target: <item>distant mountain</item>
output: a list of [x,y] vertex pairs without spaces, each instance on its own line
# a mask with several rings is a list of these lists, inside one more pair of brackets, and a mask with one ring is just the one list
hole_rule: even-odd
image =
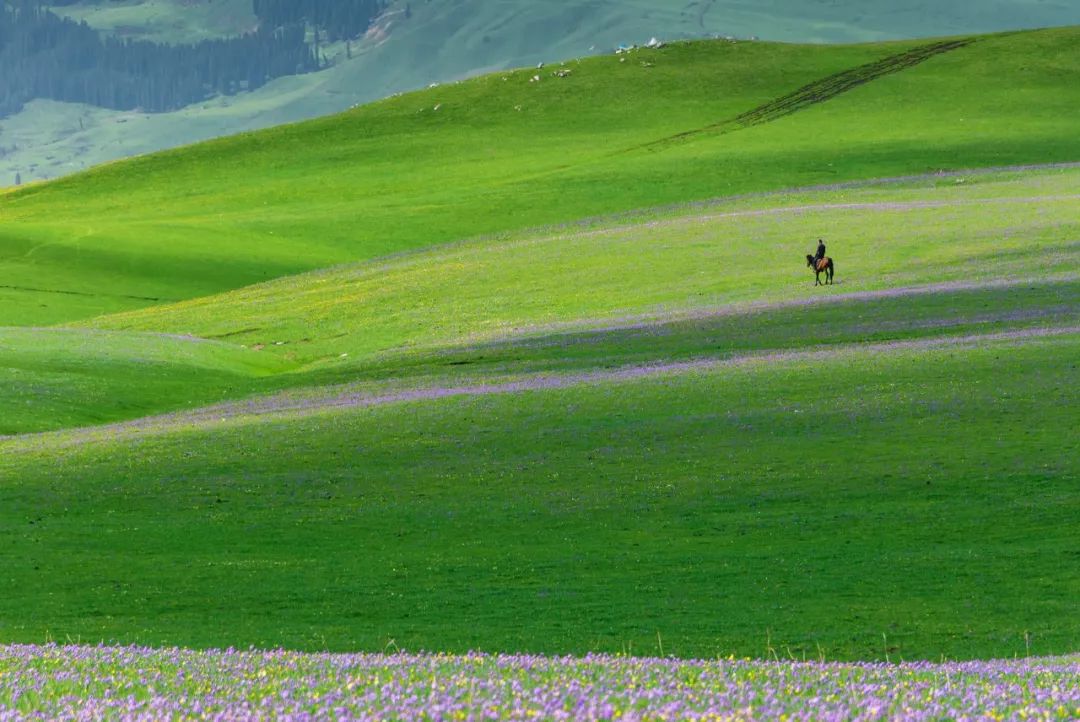
[[479,72],[610,51],[620,44],[644,43],[651,37],[670,39],[721,35],[800,42],[850,42],[1080,23],[1080,3],[1015,0],[840,0],[827,4],[812,0],[777,0],[766,6],[728,0],[565,0],[551,3],[487,2],[468,0],[55,0],[43,8],[38,0],[7,0],[0,3],[0,113],[9,115],[0,121],[0,185],[54,177],[112,159],[333,112],[396,92],[462,78]]
[[231,38],[173,45],[144,40],[130,40],[99,33],[87,24],[56,15],[34,0],[23,0],[17,5],[0,7],[0,117],[20,112],[26,102],[40,98],[83,103],[118,110],[172,111],[217,95],[257,89],[273,78],[315,71],[322,67],[315,49],[307,41],[306,26],[299,20],[278,25],[262,24],[255,31]]
[[[252,29],[230,37],[206,38],[193,42],[126,38],[116,31],[101,33],[87,23],[55,13],[40,0],[9,0],[0,6],[0,117],[19,112],[27,101],[41,98],[84,103],[117,110],[172,111],[216,96],[256,90],[275,78],[317,71],[326,66],[318,51],[320,41],[348,41],[364,34],[384,7],[382,0],[252,0],[252,13],[258,22]],[[70,7],[76,3],[70,0],[56,7]]]

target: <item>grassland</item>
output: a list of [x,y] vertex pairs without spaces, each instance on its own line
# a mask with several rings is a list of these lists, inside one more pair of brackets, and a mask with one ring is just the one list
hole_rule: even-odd
[[[811,322],[821,344],[916,338],[1066,324],[1078,311],[1076,198],[1080,197],[1080,170],[998,174],[746,199],[503,238],[472,241],[295,276],[217,296],[105,317],[89,323],[105,333],[12,328],[0,334],[0,357],[10,369],[0,399],[13,411],[0,424],[0,433],[17,433],[127,418],[282,389],[397,377],[440,378],[450,370],[508,372],[551,369],[580,370],[598,366],[800,348]],[[843,258],[839,283],[814,305],[804,305],[811,276],[799,257],[815,231],[826,233]],[[58,400],[56,404],[26,403],[28,393]],[[211,368],[221,375],[190,385]],[[198,344],[173,334],[216,340]]]
[[833,354],[527,392],[463,396],[202,423],[130,435],[106,433],[6,441],[0,471],[4,483],[3,637],[10,639],[118,640],[158,645],[381,649],[392,639],[406,649],[507,649],[553,653],[652,648],[659,630],[668,651],[680,655],[765,654],[768,644],[813,656],[820,645],[831,658],[881,658],[887,649],[906,658],[1004,656],[1024,653],[1027,634],[1039,653],[1075,649],[1077,578],[1071,573],[1077,514],[1075,440],[1061,432],[1075,423],[1077,335],[948,344],[938,349],[843,349]]
[[[140,159],[3,196],[4,314],[22,326],[0,330],[0,565],[0,640],[348,650],[659,652],[688,656],[789,654],[799,659],[968,658],[1067,653],[1080,648],[1075,561],[1079,525],[1076,358],[1080,357],[1080,168],[1066,166],[879,179],[946,168],[1076,161],[1068,105],[1074,91],[1053,70],[1073,68],[1073,30],[986,37],[886,75],[868,70],[926,43],[828,48],[719,43],[689,44],[572,64],[569,78],[506,73],[388,100],[343,116]],[[822,235],[837,260],[837,285],[817,289],[802,257]],[[868,81],[786,115],[777,111],[798,87],[839,88],[854,76]]]
[[[100,319],[113,331],[62,332],[147,340],[165,329],[226,337],[212,345],[234,386],[225,392],[210,373],[202,401],[260,392],[270,396],[126,425],[16,438],[2,442],[9,578],[0,611],[6,639],[107,640],[159,644],[381,649],[390,640],[406,648],[520,650],[549,653],[651,649],[659,630],[669,651],[680,655],[765,654],[766,646],[833,658],[1010,656],[1032,639],[1039,653],[1076,649],[1078,631],[1069,621],[1079,589],[1069,569],[1077,507],[1075,442],[1061,431],[1075,420],[1078,282],[1073,207],[1077,170],[1056,170],[738,200],[712,208],[439,248],[271,283],[225,296]],[[812,281],[790,238],[824,226],[844,249],[840,284],[809,300]],[[142,370],[124,375],[129,393],[170,405]]]
[[6,413],[0,421],[0,434],[46,430],[132,418],[159,411],[188,407],[231,398],[257,390],[255,380],[289,368],[291,364],[235,346],[161,334],[87,333],[81,330],[0,328],[0,395]]
[[[204,296],[283,275],[450,241],[662,204],[795,186],[964,167],[1075,160],[1080,153],[1070,116],[1077,92],[1071,79],[1076,29],[987,38],[769,123],[729,133],[710,132],[710,126],[771,102],[808,83],[904,52],[914,44],[822,48],[722,42],[678,45],[628,56],[594,58],[571,64],[572,76],[530,83],[534,70],[505,73],[395,98],[328,119],[210,143],[113,166],[0,197],[4,234],[1,272],[39,290],[116,293],[106,298],[5,290],[0,322],[9,324],[54,323],[170,300]],[[628,100],[629,86],[649,102]],[[81,260],[77,271],[68,265],[74,251]]]
[[[804,255],[816,242],[815,233],[828,236],[844,261],[834,296],[949,282],[993,283],[994,279],[1046,279],[1075,273],[1080,263],[1076,243],[1080,230],[1074,211],[1080,196],[1080,170],[1066,169],[1051,172],[947,182],[945,187],[915,183],[910,188],[869,188],[742,200],[594,229],[568,229],[456,244],[282,279],[225,294],[99,319],[89,325],[119,330],[176,331],[264,347],[297,363],[343,363],[406,346],[443,345],[461,339],[485,340],[520,334],[522,330],[597,325],[627,325],[657,317],[803,300],[814,275],[806,269]],[[937,308],[946,313],[960,311],[943,303]],[[1002,303],[1013,314],[1020,308]]]

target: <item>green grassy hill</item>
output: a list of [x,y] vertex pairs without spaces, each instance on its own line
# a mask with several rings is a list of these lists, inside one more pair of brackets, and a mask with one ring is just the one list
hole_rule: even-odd
[[798,112],[745,128],[715,125],[771,103],[809,84],[836,77],[859,80],[858,68],[900,55],[924,43],[820,47],[718,42],[687,44],[571,63],[569,77],[553,77],[553,68],[509,72],[393,98],[336,117],[218,141],[111,166],[0,197],[0,271],[25,287],[0,290],[0,324],[52,323],[209,294],[300,271],[449,241],[655,205],[786,187],[956,168],[1076,160],[1080,153],[1070,113],[1076,102],[1074,50],[1080,31],[1070,29],[985,38],[830,97],[826,82],[817,101],[798,105]]
[[[909,187],[878,186],[723,202],[694,212],[672,212],[616,223],[456,244],[287,278],[219,295],[89,321],[105,334],[14,327],[0,334],[0,362],[10,370],[0,401],[13,410],[0,423],[0,434],[33,431],[126,418],[287,387],[309,387],[388,376],[444,376],[447,364],[500,371],[566,369],[712,354],[719,335],[725,353],[799,347],[803,330],[794,309],[805,299],[807,272],[800,256],[817,231],[826,233],[842,258],[838,303],[800,312],[836,326],[821,342],[840,343],[875,338],[905,338],[989,328],[1000,330],[1063,321],[1076,310],[1077,222],[1072,211],[1080,194],[1080,170],[1066,169],[1048,172],[978,176],[912,183]],[[676,330],[651,342],[637,337],[632,328],[643,323]],[[749,337],[723,310],[758,319],[763,327]],[[883,337],[866,332],[868,307],[889,330]],[[926,315],[902,321],[911,294],[917,297]],[[552,334],[575,341],[529,348],[529,342]],[[624,335],[634,341],[627,347],[598,340]],[[192,343],[191,338],[216,339],[219,343]]]
[[[994,656],[1075,649],[1077,577],[1067,572],[1078,511],[1071,425],[1080,300],[1075,217],[1077,170],[767,198],[624,224],[453,246],[274,283],[211,300],[100,319],[100,327],[195,330],[225,339],[178,356],[181,339],[162,341],[171,381],[197,403],[240,395],[243,400],[133,422],[0,440],[7,547],[0,634],[9,639],[62,638],[203,646],[246,645],[342,649],[508,649],[558,653],[594,650],[653,652],[658,631],[668,653],[910,658]],[[151,365],[119,367],[91,350],[104,345],[121,358],[143,353],[153,335],[63,330],[84,342],[84,373],[122,393],[90,393],[36,361],[34,386],[121,419],[125,396],[176,409]],[[824,226],[837,253],[839,285],[817,292],[791,238]]]
[[5,532],[2,636],[6,639],[111,639],[149,644],[290,646],[311,649],[508,649],[555,653],[601,650],[655,653],[658,631],[668,653],[809,656],[910,659],[1024,655],[1026,634],[1039,654],[1077,648],[1074,566],[1077,503],[1075,446],[1060,432],[1074,421],[1076,333],[1069,338],[981,341],[926,350],[847,349],[827,355],[543,391],[425,400],[270,420],[191,425],[160,434],[73,439],[74,447],[38,440],[5,443],[0,461]]
[[[352,45],[351,60],[341,44],[322,49],[336,65],[325,73],[276,80],[255,93],[218,98],[168,114],[118,113],[85,106],[38,100],[0,126],[0,185],[12,185],[18,171],[23,181],[61,176],[107,161],[220,136],[328,114],[401,91],[425,87],[433,81],[447,82],[483,72],[608,52],[620,44],[643,43],[653,36],[666,40],[719,36],[756,37],[782,42],[861,42],[1080,24],[1080,7],[1024,0],[930,1],[841,0],[829,3],[792,0],[755,4],[731,0],[698,3],[583,0],[556,3],[460,2],[456,0],[428,0],[422,3],[393,2],[369,34]],[[250,0],[221,0],[193,3],[182,0],[110,0],[106,2],[81,2],[55,9],[115,35],[175,43],[237,33],[251,28]]]
[[[158,154],[2,196],[0,389],[0,640],[359,649],[659,652],[693,655],[938,659],[1065,653],[1080,646],[1074,540],[1080,533],[1074,427],[1080,335],[1080,169],[1071,137],[1076,29],[949,41],[820,48],[749,43],[682,44],[555,68],[505,73],[391,99],[337,117]],[[836,284],[818,289],[803,258],[823,236],[837,262]],[[1019,164],[1040,167],[941,175],[936,170]]]

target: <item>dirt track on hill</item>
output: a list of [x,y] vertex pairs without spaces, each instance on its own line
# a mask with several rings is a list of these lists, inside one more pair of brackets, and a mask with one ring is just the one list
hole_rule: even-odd
[[298,418],[343,409],[369,408],[391,404],[452,398],[510,394],[562,389],[581,385],[624,382],[703,371],[786,362],[811,362],[831,359],[850,354],[883,354],[902,351],[979,346],[988,343],[1080,334],[1080,324],[1061,327],[1042,327],[1003,332],[860,344],[846,344],[827,347],[740,355],[732,357],[656,363],[573,373],[542,373],[516,378],[472,381],[456,385],[393,389],[364,389],[352,384],[312,392],[290,391],[271,396],[224,403],[195,410],[176,412],[107,425],[15,436],[0,437],[0,448],[6,452],[40,450],[54,451],[95,442],[155,436],[175,431],[198,431],[218,423],[259,418]]
[[937,56],[963,48],[977,42],[977,38],[961,38],[930,43],[875,61],[841,71],[822,78],[732,118],[697,129],[686,131],[646,144],[646,148],[655,149],[708,133],[724,134],[768,123],[832,99],[870,82],[911,68]]

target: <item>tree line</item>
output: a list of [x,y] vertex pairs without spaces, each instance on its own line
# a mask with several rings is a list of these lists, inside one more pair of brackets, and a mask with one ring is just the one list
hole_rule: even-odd
[[[113,109],[158,112],[175,110],[217,95],[256,89],[274,78],[320,70],[318,50],[309,39],[308,27],[322,28],[329,39],[354,37],[365,30],[380,9],[380,0],[290,0],[279,2],[252,0],[260,23],[257,31],[237,37],[174,45],[104,36],[86,24],[55,15],[39,0],[0,0],[0,118],[17,112],[34,97],[85,103]],[[326,12],[330,6],[341,6],[336,14]]]
[[368,29],[372,19],[385,7],[385,3],[380,0],[253,0],[253,9],[261,24],[277,27],[300,23],[324,30],[329,41],[338,41],[356,37]]

